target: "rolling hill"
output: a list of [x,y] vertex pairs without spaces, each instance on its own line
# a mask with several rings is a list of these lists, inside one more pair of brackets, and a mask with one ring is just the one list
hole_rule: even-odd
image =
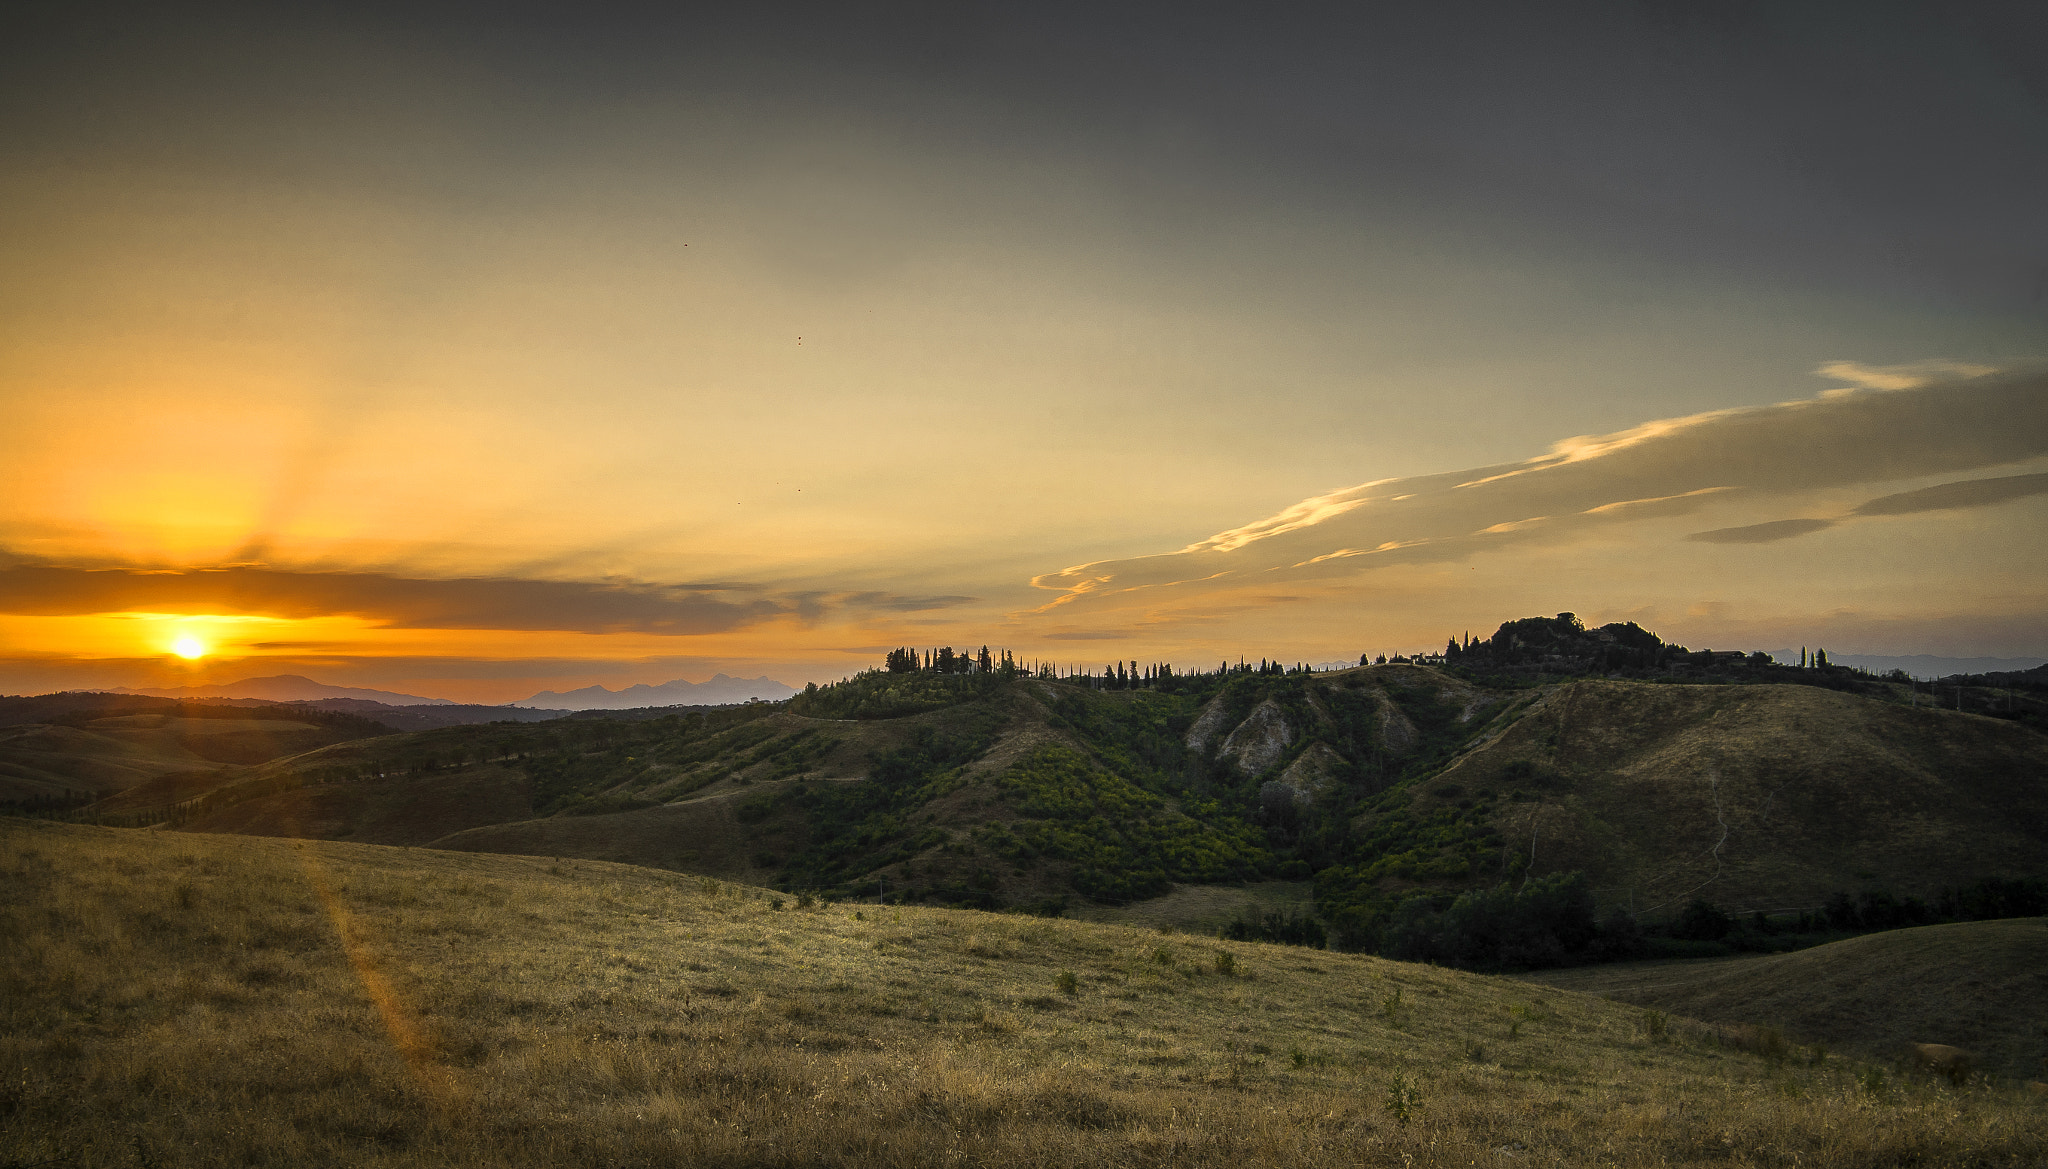
[[933,1165],[1356,1166],[1795,1164],[1826,1169],[1912,1164],[2026,1165],[2048,1158],[2038,1099],[2013,1087],[1894,1077],[1877,1088],[1863,1066],[1756,1041],[1753,1030],[1668,1020],[1624,1004],[1526,983],[1364,957],[1086,923],[933,908],[804,902],[745,885],[606,863],[0,820],[0,1058],[0,1164],[301,1166]]
[[417,696],[366,688],[328,685],[297,675],[279,675],[267,677],[244,679],[233,683],[188,687],[145,689],[111,688],[109,693],[188,699],[209,698],[251,699],[275,702],[315,701],[329,699],[367,701],[394,706],[451,705],[452,700]]
[[1943,1043],[1970,1051],[1981,1068],[2010,1078],[2048,1080],[2048,919],[2026,918],[1938,925],[1874,933],[1788,954],[1583,968],[1530,974],[1528,980],[1711,1021],[1779,1026],[1795,1040],[1873,1059],[1894,1059],[1913,1043]]
[[5,700],[16,709],[11,717],[0,720],[0,806],[67,805],[99,800],[111,811],[160,806],[216,787],[240,773],[240,768],[371,734],[386,733],[388,728],[359,716],[276,707],[243,708],[130,696],[88,695],[66,706],[43,700]]
[[720,673],[699,684],[680,679],[658,684],[634,684],[615,691],[596,685],[566,692],[544,691],[511,704],[515,706],[568,710],[621,710],[679,705],[698,706],[727,705],[752,701],[780,701],[797,693],[795,688],[763,676],[752,679],[734,678]]
[[875,673],[777,705],[679,712],[632,723],[603,719],[450,728],[337,745],[261,766],[179,814],[186,831],[288,835],[617,861],[841,894],[871,890],[943,904],[1040,908],[1131,905],[1189,887],[1313,881],[1318,910],[1348,944],[1371,944],[1405,902],[1582,873],[1595,912],[1624,908],[1653,921],[1700,897],[1739,912],[1818,907],[1831,891],[1876,888],[1923,899],[1978,879],[2048,873],[2048,737],[2010,721],[1800,685],[1686,685],[1601,679],[1516,687],[1486,686],[1432,667],[1404,663],[1323,674],[1250,674],[1151,689],[1106,690],[1042,678]]

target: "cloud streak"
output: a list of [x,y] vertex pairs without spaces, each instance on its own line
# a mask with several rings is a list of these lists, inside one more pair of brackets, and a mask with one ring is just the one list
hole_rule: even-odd
[[29,616],[66,616],[126,612],[243,613],[290,619],[350,616],[395,629],[538,631],[602,634],[629,633],[690,636],[730,632],[787,617],[813,621],[829,609],[902,614],[950,608],[973,600],[962,596],[904,596],[870,591],[839,596],[815,593],[774,594],[762,586],[728,581],[674,585],[495,578],[429,579],[374,572],[304,572],[249,566],[191,569],[84,568],[19,562],[0,569],[0,613]]
[[1986,506],[2035,495],[2048,494],[2048,473],[2033,474],[1962,481],[1881,497],[1858,506],[1852,514],[1859,516],[1896,516],[1929,511],[1957,509]]
[[1836,521],[1819,518],[1792,518],[1761,523],[1706,531],[1691,534],[1685,538],[1693,542],[1720,544],[1765,544],[1798,537],[1834,527]]
[[[1038,576],[1032,584],[1061,594],[1038,612],[1143,591],[1194,587],[1235,588],[1287,579],[1350,575],[1389,565],[1455,560],[1532,541],[1562,543],[1614,525],[1687,515],[1715,505],[1759,509],[1812,491],[1903,481],[2008,464],[2048,455],[2048,374],[2039,371],[1933,380],[1933,364],[1865,372],[1864,386],[1833,390],[1810,399],[1654,421],[1613,434],[1574,437],[1527,461],[1426,476],[1375,480],[1310,498],[1269,518],[1238,526],[1172,553],[1085,564]],[[1983,504],[2048,492],[2048,476],[2024,475],[1951,484],[1872,499],[1853,514],[1863,518]],[[1783,518],[1695,534],[1697,543],[1765,544],[1823,530],[1840,521],[1826,518]]]

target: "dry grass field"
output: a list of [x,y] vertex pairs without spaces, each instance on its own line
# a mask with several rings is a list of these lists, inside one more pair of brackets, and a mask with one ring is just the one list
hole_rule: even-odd
[[1741,1030],[1694,1025],[1584,994],[1388,961],[1108,925],[958,911],[780,903],[767,892],[666,872],[591,862],[0,820],[0,1165],[766,1166],[1103,1165],[1357,1166],[1579,1165],[2028,1166],[2048,1161],[2048,1111],[2010,1086],[1904,1081]]
[[1895,1057],[1913,1043],[1943,1043],[1971,1051],[1980,1067],[2009,1077],[2048,1080],[2048,919],[2032,918],[1937,925],[1877,933],[1786,954],[1689,961],[1585,967],[1530,974],[1530,982],[1606,996],[1699,1019],[1774,1025],[1795,1039],[1880,1059]]

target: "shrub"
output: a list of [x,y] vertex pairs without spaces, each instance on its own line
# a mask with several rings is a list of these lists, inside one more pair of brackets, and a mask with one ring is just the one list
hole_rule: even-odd
[[1217,950],[1214,956],[1214,968],[1217,973],[1226,976],[1234,976],[1236,972],[1236,958],[1232,952],[1224,950]]
[[1504,885],[1460,895],[1449,907],[1438,911],[1424,898],[1404,903],[1387,927],[1383,953],[1394,958],[1470,966],[1540,967],[1557,965],[1588,949],[1600,932],[1593,919],[1591,895],[1582,874],[1574,872],[1530,881],[1519,891]]
[[1654,1010],[1648,1010],[1643,1017],[1644,1028],[1649,1037],[1654,1041],[1661,1041],[1668,1036],[1668,1017],[1665,1012]]
[[1671,927],[1672,936],[1683,940],[1700,941],[1717,941],[1727,937],[1735,925],[1728,915],[1703,899],[1695,898],[1685,909]]
[[1072,970],[1061,970],[1055,978],[1055,986],[1062,993],[1069,996],[1074,996],[1078,994],[1078,978]]
[[1623,961],[1644,956],[1649,948],[1641,926],[1628,911],[1617,906],[1600,923],[1598,935],[1592,948],[1592,956],[1605,961]]
[[1253,909],[1248,915],[1243,912],[1220,930],[1218,936],[1226,940],[1273,942],[1322,949],[1327,946],[1327,932],[1322,922],[1306,912],[1273,911],[1262,913]]
[[1412,1080],[1406,1074],[1396,1073],[1390,1079],[1385,1098],[1385,1103],[1388,1113],[1398,1124],[1405,1125],[1411,1120],[1420,1103],[1420,1094]]

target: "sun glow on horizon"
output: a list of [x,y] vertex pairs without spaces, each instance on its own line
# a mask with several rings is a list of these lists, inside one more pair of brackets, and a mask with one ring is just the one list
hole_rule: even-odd
[[181,658],[189,660],[195,660],[205,655],[208,647],[196,637],[188,636],[179,637],[173,644],[171,651]]

